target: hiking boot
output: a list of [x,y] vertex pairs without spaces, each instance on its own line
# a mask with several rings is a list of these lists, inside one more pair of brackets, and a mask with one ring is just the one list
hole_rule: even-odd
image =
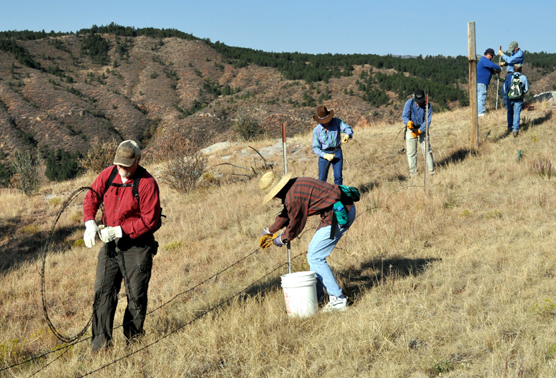
[[514,131],[513,133],[513,137],[516,138],[518,135],[519,131]]
[[344,298],[337,297],[330,295],[329,298],[329,303],[325,306],[324,306],[322,310],[323,312],[344,311],[347,309],[347,298],[343,297]]

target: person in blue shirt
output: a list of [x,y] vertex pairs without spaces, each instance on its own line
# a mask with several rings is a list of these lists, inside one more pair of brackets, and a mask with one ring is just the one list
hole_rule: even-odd
[[[405,134],[406,146],[406,150],[409,166],[410,176],[414,177],[418,175],[417,166],[417,144],[420,143],[423,155],[426,161],[426,166],[429,172],[433,175],[435,174],[433,157],[431,147],[429,142],[428,153],[425,153],[426,149],[426,126],[425,119],[426,115],[425,98],[424,90],[418,89],[414,92],[414,97],[405,103],[402,118],[404,125],[407,126]],[[430,127],[432,116],[432,105],[428,102],[428,126]]]
[[[506,80],[504,84],[504,90],[507,94],[508,97],[507,114],[508,133],[513,132],[514,137],[518,136],[520,124],[520,114],[523,103],[524,96],[529,90],[529,85],[527,77],[521,73],[522,69],[522,64],[516,63],[513,67],[513,73],[508,75],[512,80]],[[517,82],[518,78],[521,82],[521,96],[517,98],[511,98],[515,96],[511,89],[512,83],[515,79],[516,85],[520,84]]]
[[352,128],[340,119],[334,117],[334,110],[328,111],[326,107],[322,105],[317,108],[317,114],[312,117],[318,124],[313,131],[312,146],[313,151],[319,158],[318,162],[319,180],[326,182],[330,165],[332,164],[334,175],[334,183],[341,186],[343,182],[342,172],[343,164],[343,156],[341,146],[342,143],[347,143],[353,136],[353,132]]
[[492,59],[495,54],[493,48],[488,48],[485,52],[483,57],[479,61],[477,65],[477,82],[478,104],[478,116],[481,117],[485,115],[485,106],[488,88],[492,76],[495,71],[500,73],[501,67],[491,62]]
[[504,61],[502,65],[507,65],[507,76],[506,76],[502,91],[502,96],[504,100],[506,109],[508,109],[508,101],[507,92],[503,89],[508,86],[511,81],[512,76],[511,73],[513,73],[515,64],[523,65],[524,59],[524,53],[519,47],[517,41],[512,41],[509,46],[509,49],[507,53],[505,53],[501,50],[499,50],[498,55],[501,56]]

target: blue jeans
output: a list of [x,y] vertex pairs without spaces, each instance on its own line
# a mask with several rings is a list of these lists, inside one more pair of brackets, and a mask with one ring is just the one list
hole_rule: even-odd
[[487,84],[477,83],[478,106],[478,114],[484,114],[485,112],[485,106],[488,88]]
[[342,173],[343,165],[343,157],[342,150],[340,149],[334,153],[335,157],[331,162],[319,156],[318,164],[319,176],[319,180],[326,182],[330,165],[332,164],[333,168],[334,178],[334,183],[337,185],[342,185],[343,181]]
[[508,109],[508,101],[509,101],[505,88],[509,88],[511,86],[511,82],[513,75],[512,73],[508,73],[505,79],[504,83],[502,87],[501,93],[504,100],[505,108]]
[[523,100],[508,100],[507,115],[508,132],[512,131],[515,132],[519,131],[520,123],[520,116]]
[[342,295],[342,291],[337,282],[330,267],[327,262],[326,259],[330,254],[343,235],[354,222],[356,214],[356,209],[354,204],[349,213],[349,222],[343,227],[336,225],[335,239],[330,239],[331,225],[318,229],[312,239],[308,248],[307,258],[311,271],[315,271],[317,282],[317,298],[323,298],[324,294],[323,288],[326,288],[328,294],[338,297]]

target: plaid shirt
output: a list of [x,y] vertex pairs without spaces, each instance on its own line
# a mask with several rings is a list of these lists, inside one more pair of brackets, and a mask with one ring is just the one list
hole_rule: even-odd
[[[333,216],[332,206],[341,199],[341,191],[339,186],[306,177],[298,177],[290,180],[288,184],[290,187],[282,201],[284,208],[281,213],[277,216],[275,221],[269,228],[270,232],[274,233],[285,227],[287,228],[282,236],[282,242],[291,241],[301,233],[305,226],[308,217],[317,214],[321,214],[321,222],[318,229],[326,226],[331,225]],[[346,204],[348,211],[352,206]]]

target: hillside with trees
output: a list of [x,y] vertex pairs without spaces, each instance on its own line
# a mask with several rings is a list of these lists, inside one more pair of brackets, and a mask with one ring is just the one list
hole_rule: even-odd
[[[13,163],[17,152],[27,153],[45,166],[47,179],[60,180],[76,176],[81,170],[77,161],[90,150],[94,141],[106,142],[135,139],[153,156],[159,142],[166,135],[176,135],[193,142],[199,149],[214,142],[253,138],[259,136],[278,137],[280,124],[287,122],[289,136],[314,128],[312,115],[317,105],[325,104],[352,126],[375,124],[379,121],[398,122],[404,102],[418,86],[428,92],[437,112],[468,105],[468,63],[466,57],[422,56],[412,59],[371,54],[329,54],[275,53],[229,46],[173,29],[136,28],[112,25],[96,26],[69,33],[26,31],[0,31],[0,186],[9,185],[14,171]],[[527,53],[525,70],[531,82],[531,94],[553,89],[556,54]],[[238,132],[238,113],[249,114],[256,122],[257,130],[251,135]]]

